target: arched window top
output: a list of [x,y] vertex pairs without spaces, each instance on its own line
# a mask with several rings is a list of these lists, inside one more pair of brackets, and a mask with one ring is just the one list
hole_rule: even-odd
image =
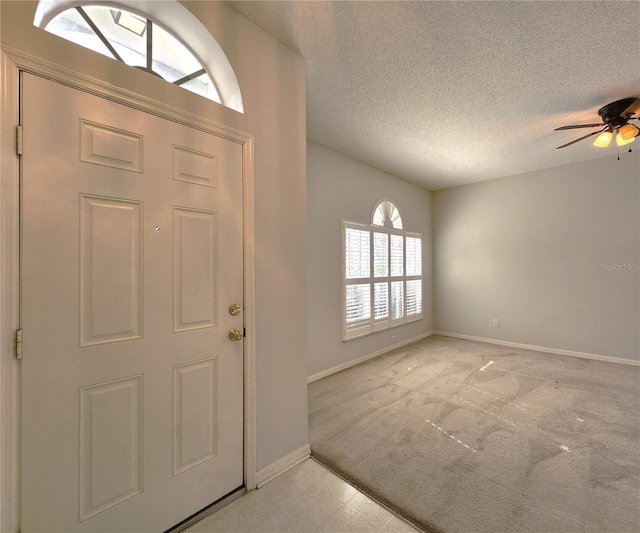
[[372,220],[372,225],[387,227],[397,229],[403,229],[402,220],[399,211],[395,205],[391,201],[383,199],[379,201],[374,210]]
[[152,0],[89,1],[67,0],[41,0],[36,11],[34,25],[106,56],[151,73],[179,86],[238,111],[243,112],[242,98],[235,74],[228,60],[219,45],[198,19],[175,0],[156,2]]

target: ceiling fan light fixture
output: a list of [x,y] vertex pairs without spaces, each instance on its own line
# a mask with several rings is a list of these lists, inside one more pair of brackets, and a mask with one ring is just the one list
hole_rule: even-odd
[[624,139],[619,132],[616,136],[616,142],[617,146],[624,146],[624,145],[632,143],[635,139],[635,137],[632,137],[628,139]]
[[621,126],[618,132],[618,136],[624,140],[630,142],[640,133],[640,129],[636,126],[632,124],[626,124]]
[[593,144],[594,146],[601,147],[608,147],[612,139],[613,135],[611,131],[604,131],[598,135]]
[[632,124],[625,124],[619,128],[618,132],[616,136],[616,142],[617,146],[623,146],[632,143],[635,139],[640,133],[640,129],[636,126]]
[[604,106],[597,111],[602,120],[601,124],[595,123],[567,125],[556,128],[554,131],[601,127],[601,129],[589,133],[562,145],[557,147],[557,149],[565,148],[583,140],[597,136],[593,146],[607,148],[612,140],[614,132],[616,135],[616,142],[618,146],[622,146],[631,143],[636,137],[640,137],[640,128],[634,124],[630,124],[629,121],[634,120],[640,120],[640,98],[633,97],[620,100],[611,103]]

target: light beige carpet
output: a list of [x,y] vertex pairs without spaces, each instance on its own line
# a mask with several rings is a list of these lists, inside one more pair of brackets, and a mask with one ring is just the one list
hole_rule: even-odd
[[426,531],[451,533],[510,532],[640,532],[640,367],[548,354],[438,336],[432,336],[309,385],[310,433],[312,455],[351,483]]

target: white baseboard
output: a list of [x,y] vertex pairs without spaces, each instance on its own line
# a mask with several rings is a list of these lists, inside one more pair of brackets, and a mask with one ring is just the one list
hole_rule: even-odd
[[493,344],[506,346],[524,349],[561,355],[565,355],[589,359],[635,366],[640,366],[640,361],[602,355],[545,347],[492,339],[441,331],[435,331],[434,334],[451,337]]
[[308,443],[303,446],[282,457],[269,465],[256,472],[256,481],[258,489],[271,480],[310,457],[311,451]]
[[410,339],[394,344],[371,354],[366,355],[359,358],[317,373],[310,376],[306,379],[308,384],[356,365],[361,363],[367,360],[378,356],[405,345],[422,339],[434,334],[433,330],[423,334],[419,335]]

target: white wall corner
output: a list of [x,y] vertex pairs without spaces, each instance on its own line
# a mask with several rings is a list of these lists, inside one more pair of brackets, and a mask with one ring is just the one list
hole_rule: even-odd
[[258,489],[276,477],[310,457],[311,453],[310,445],[308,443],[284,456],[267,466],[256,472],[256,480]]

